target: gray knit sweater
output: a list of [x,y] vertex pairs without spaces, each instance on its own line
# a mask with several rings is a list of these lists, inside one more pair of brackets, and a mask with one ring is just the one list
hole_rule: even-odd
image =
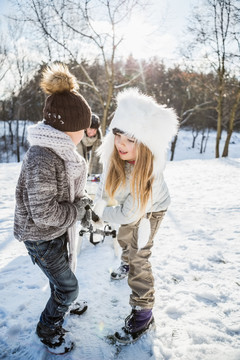
[[29,241],[51,240],[65,233],[70,226],[76,221],[77,215],[77,208],[70,202],[69,193],[69,187],[64,162],[54,151],[44,147],[38,146],[31,146],[24,158],[21,171],[16,188],[16,202],[14,222],[14,236],[20,241],[31,240]]
[[101,174],[102,172],[102,165],[99,160],[99,156],[97,155],[97,151],[98,147],[102,144],[102,133],[100,127],[97,131],[97,132],[96,136],[90,138],[84,132],[84,136],[80,143],[77,145],[77,149],[79,153],[85,160],[88,165],[88,174]]

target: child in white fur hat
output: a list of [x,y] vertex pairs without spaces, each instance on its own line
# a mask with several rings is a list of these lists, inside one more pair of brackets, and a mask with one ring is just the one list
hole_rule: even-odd
[[[121,263],[119,268],[110,275],[113,280],[120,280],[128,275],[128,283],[132,291],[130,296],[131,314],[126,318],[123,332],[115,332],[115,340],[121,343],[128,343],[136,340],[151,327],[154,322],[152,311],[154,303],[154,281],[151,266],[149,261],[154,237],[157,231],[170,203],[169,192],[163,176],[163,172],[166,161],[166,152],[171,138],[176,134],[178,125],[177,117],[173,109],[157,104],[154,99],[140,93],[135,87],[121,92],[117,98],[117,108],[113,119],[110,125],[110,131],[106,136],[102,145],[99,150],[100,156],[104,166],[104,171],[98,191],[94,208],[94,212],[104,221],[121,225],[118,232],[118,241],[122,249]],[[104,195],[119,202],[117,206],[106,206],[107,202],[103,199]]]

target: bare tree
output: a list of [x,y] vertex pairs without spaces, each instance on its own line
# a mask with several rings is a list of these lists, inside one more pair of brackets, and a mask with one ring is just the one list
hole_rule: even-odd
[[[231,112],[230,113],[226,139],[222,155],[224,157],[228,156],[228,152],[230,141],[234,128],[235,120],[237,112],[238,107],[239,109],[240,99],[240,87],[239,80],[236,85],[236,87],[235,94],[231,94],[230,96],[234,99],[234,101]],[[239,24],[240,20],[240,9],[239,0],[237,4],[234,8],[233,22],[235,23],[235,28],[233,32],[233,37],[237,44],[237,50],[238,50],[235,55],[239,62],[240,54],[240,28]],[[240,68],[238,64],[238,66],[238,72]]]
[[238,106],[239,106],[240,100],[240,89],[239,87],[235,96],[235,100],[229,117],[229,124],[227,133],[227,137],[225,143],[222,155],[223,157],[227,157],[228,156],[228,152],[230,141],[232,134],[234,126],[234,123]]
[[[7,63],[7,55],[8,55],[7,51],[6,40],[4,36],[2,34],[0,37],[0,82],[4,79],[6,75],[9,70],[9,67]],[[0,26],[1,28],[1,24],[0,22]]]
[[125,84],[116,84],[115,77],[115,64],[117,51],[121,43],[124,39],[123,32],[123,23],[127,21],[131,15],[132,11],[143,5],[144,0],[73,0],[69,1],[63,0],[28,0],[23,3],[18,0],[13,0],[21,14],[20,18],[32,25],[39,35],[48,45],[48,52],[52,56],[53,52],[61,48],[61,54],[69,59],[76,62],[81,56],[95,54],[92,56],[100,58],[104,66],[105,76],[105,83],[99,88],[94,82],[82,61],[78,61],[80,68],[85,79],[79,84],[90,87],[95,94],[102,108],[102,127],[103,133],[105,133],[110,107],[115,91]]
[[[218,83],[215,95],[217,103],[216,109],[217,113],[217,131],[215,151],[216,158],[220,156],[219,147],[221,138],[225,92],[225,82],[232,70],[233,62],[238,52],[237,46],[236,29],[240,25],[235,20],[237,9],[236,5],[239,0],[206,0],[202,2],[205,4],[205,8],[195,10],[192,22],[189,26],[189,29],[194,36],[195,45],[200,46],[204,52],[204,56],[203,57],[216,73],[218,78]],[[194,48],[193,43],[191,43],[192,50]]]
[[[21,44],[21,41],[23,29],[23,25],[18,27],[16,23],[8,22],[8,33],[11,40],[11,44],[9,44],[9,54],[12,54],[8,58],[9,69],[12,74],[12,84],[10,85],[12,88],[12,92],[11,96],[14,101],[12,101],[12,114],[16,119],[16,132],[14,136],[16,143],[16,149],[17,161],[20,162],[20,145],[21,145],[19,133],[19,122],[21,118],[22,112],[26,103],[30,102],[30,99],[22,99],[22,90],[26,82],[28,82],[28,77],[29,73],[32,69],[32,65],[31,61],[29,61],[26,50]],[[15,119],[13,117],[10,121]]]
[[[193,108],[189,109],[182,113],[179,119],[179,123],[180,127],[186,126],[188,122],[193,116],[208,110],[212,109],[213,103],[213,101],[206,101],[206,102],[194,106]],[[171,144],[171,153],[170,160],[172,161],[174,158],[175,151],[178,137],[178,133],[174,138]],[[195,141],[198,135],[199,131],[198,129],[194,128],[192,128],[192,132],[193,138],[192,147],[193,149],[195,145]]]
[[207,130],[207,135],[205,135],[206,130],[205,126],[202,130],[201,135],[201,139],[200,154],[201,154],[206,151],[206,148],[209,136],[210,129],[208,127]]

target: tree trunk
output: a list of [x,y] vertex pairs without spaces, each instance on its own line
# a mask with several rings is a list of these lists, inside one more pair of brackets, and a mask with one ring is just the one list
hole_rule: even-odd
[[174,157],[175,150],[178,137],[178,136],[177,134],[171,144],[171,156],[170,161],[173,161]]
[[108,115],[111,102],[111,100],[113,96],[113,85],[109,86],[107,100],[106,104],[104,104],[103,115],[102,123],[101,127],[103,135],[105,135],[106,131]]
[[240,88],[237,93],[236,99],[234,104],[230,115],[228,131],[227,136],[224,147],[222,155],[222,157],[227,157],[228,155],[228,153],[230,141],[232,134],[234,126],[234,122],[237,109],[238,105],[240,101]]
[[194,135],[194,130],[192,130],[193,141],[192,142],[192,148],[195,148],[195,144],[196,138],[198,137],[198,133],[197,129]]
[[17,119],[16,134],[16,144],[17,158],[17,162],[20,162],[20,153],[19,138],[19,120]]
[[7,150],[7,134],[6,131],[7,133],[6,126],[6,121],[4,121],[4,148],[6,152]]
[[26,126],[26,121],[25,119],[23,128],[22,137],[21,146],[24,147],[25,138]]
[[208,127],[207,134],[204,147],[203,151],[205,154],[206,150],[207,144],[209,137],[209,133],[210,131]]
[[203,152],[203,146],[205,138],[206,138],[205,133],[205,129],[203,129],[202,134],[201,143],[200,150],[200,154],[204,153]]
[[13,122],[9,121],[8,120],[9,130],[11,141],[11,145],[13,145],[14,139],[13,141],[14,138],[12,128],[12,123]]
[[219,90],[217,110],[218,115],[217,122],[217,127],[216,142],[215,153],[215,157],[218,158],[220,157],[220,151],[219,149],[221,137],[222,127],[222,121],[223,103],[223,86],[224,78],[223,80],[224,74],[223,72],[220,76],[220,81]]

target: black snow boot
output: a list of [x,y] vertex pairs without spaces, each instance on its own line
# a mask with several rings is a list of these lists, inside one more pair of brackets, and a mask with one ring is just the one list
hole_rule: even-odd
[[61,326],[56,327],[54,328],[50,328],[44,325],[40,322],[37,325],[36,332],[41,341],[47,348],[51,353],[58,354],[62,354],[66,353],[70,351],[74,348],[74,342],[69,339],[68,331],[66,330]]
[[70,315],[82,315],[88,308],[88,306],[87,301],[83,300],[79,300],[78,302],[73,303],[70,307]]

